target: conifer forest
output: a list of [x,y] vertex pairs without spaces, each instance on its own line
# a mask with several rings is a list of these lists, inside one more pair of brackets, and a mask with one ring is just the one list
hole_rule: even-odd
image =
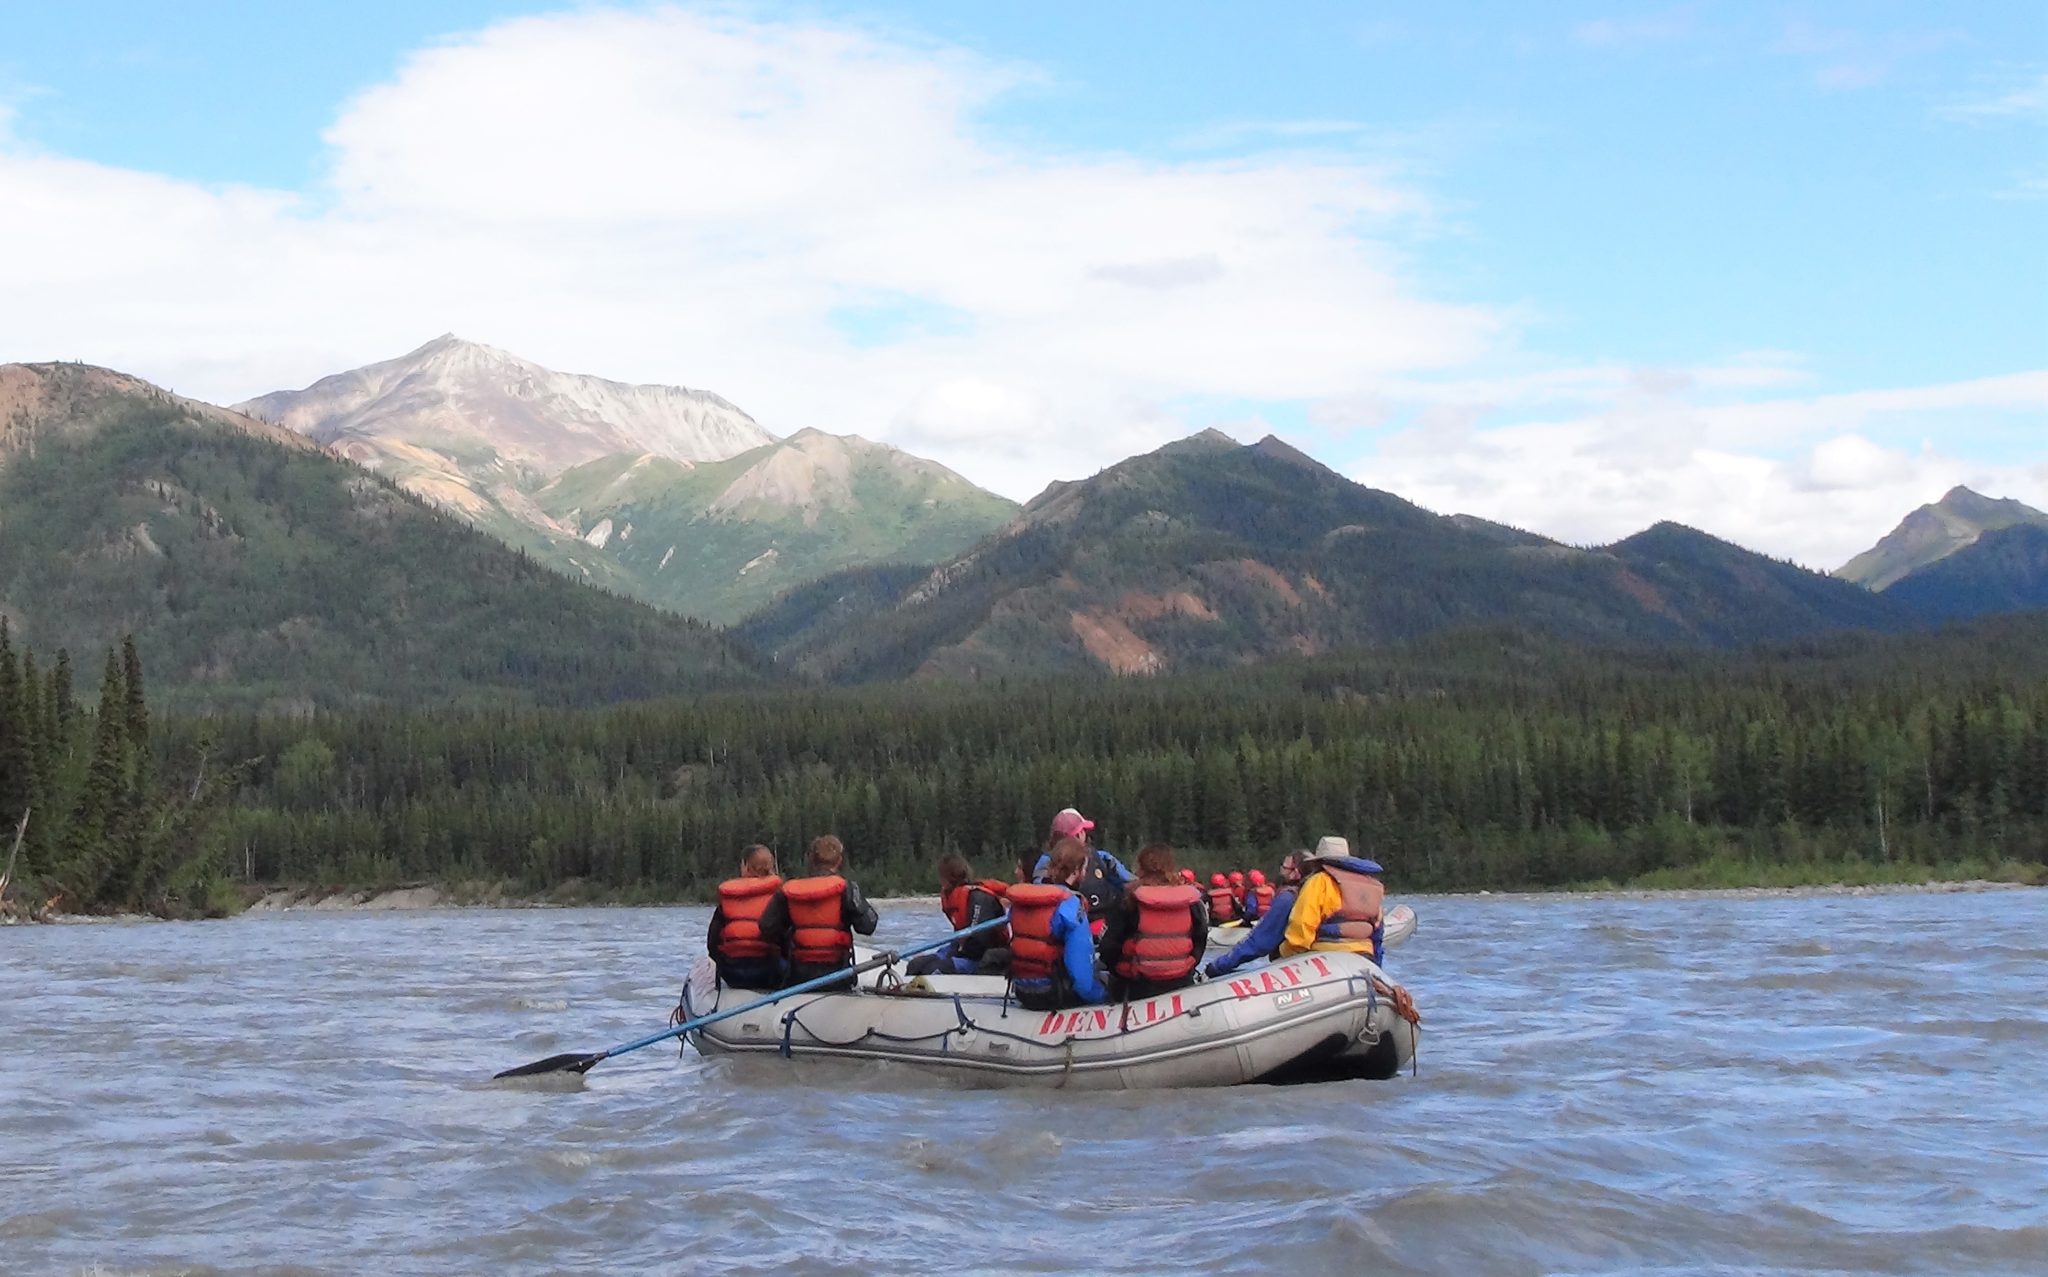
[[133,642],[108,653],[96,706],[75,700],[70,656],[22,651],[0,634],[0,845],[29,817],[12,865],[13,899],[60,896],[68,909],[200,910],[249,885],[491,882],[524,894],[638,900],[704,898],[747,843],[763,840],[793,858],[819,832],[842,836],[869,891],[929,891],[933,859],[955,849],[1000,877],[1041,840],[1051,812],[1073,804],[1098,822],[1098,842],[1116,852],[1164,839],[1201,870],[1258,865],[1334,832],[1383,861],[1395,891],[1921,879],[1933,876],[2039,877],[2048,850],[2048,621],[2036,613],[1928,635],[1841,638],[1735,653],[1584,649],[1497,629],[1221,676],[728,693],[592,709],[376,709],[296,715],[220,712],[152,719]]

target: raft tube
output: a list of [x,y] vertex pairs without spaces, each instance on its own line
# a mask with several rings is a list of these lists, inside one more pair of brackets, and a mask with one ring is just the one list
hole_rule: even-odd
[[[963,981],[986,985],[990,977],[928,977],[888,991],[871,989],[798,995],[695,1031],[688,1038],[702,1054],[809,1060],[886,1061],[950,1075],[974,1085],[1103,1090],[1309,1082],[1394,1076],[1414,1058],[1418,1031],[1396,1011],[1391,981],[1367,957],[1343,952],[1306,953],[1150,999],[1053,1011],[1029,1011],[1003,995],[959,990]],[[683,1012],[694,1017],[758,995],[744,990],[720,989],[699,970],[685,994]]]

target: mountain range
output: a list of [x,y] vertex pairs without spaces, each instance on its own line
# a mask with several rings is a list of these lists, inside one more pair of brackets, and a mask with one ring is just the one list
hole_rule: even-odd
[[578,704],[766,684],[772,676],[759,659],[716,629],[578,585],[295,432],[247,416],[174,396],[122,373],[76,364],[0,365],[0,607],[16,637],[47,654],[64,647],[83,660],[132,632],[168,699],[288,708],[474,696],[553,704]]
[[1437,514],[1345,478],[1274,437],[1244,446],[1213,430],[1114,466],[1083,482],[1053,485],[1001,531],[928,571],[857,569],[802,587],[748,620],[737,632],[781,662],[828,680],[1111,670],[1122,674],[1223,667],[1265,658],[1398,640],[1460,625],[1515,623],[1586,641],[1731,645],[1853,628],[1896,631],[1919,623],[1912,611],[1846,581],[1778,562],[1680,525],[1664,523],[1610,546],[1584,550],[1486,521]]
[[[805,429],[777,440],[716,395],[564,376],[450,337],[409,356],[250,403],[264,418],[184,399],[122,373],[75,364],[0,365],[0,611],[31,644],[86,652],[135,631],[162,683],[188,699],[295,706],[484,694],[567,704],[799,681],[1173,672],[1385,643],[1461,627],[1509,625],[1585,642],[1727,646],[1846,630],[1895,631],[1982,613],[2048,607],[2048,515],[1957,488],[1834,576],[1810,572],[1669,522],[1604,547],[1581,547],[1466,515],[1442,516],[1347,479],[1273,436],[1246,446],[1212,430],[1046,490],[1020,510],[940,466],[861,438]],[[674,614],[743,618],[729,634]]]
[[926,562],[958,552],[1005,522],[1018,508],[939,465],[865,439],[806,429],[780,440],[735,406],[710,392],[670,386],[632,385],[557,371],[450,334],[397,358],[324,378],[300,391],[277,391],[237,405],[238,410],[305,435],[568,574],[654,605],[705,620],[731,622],[785,590],[843,567],[890,561]]

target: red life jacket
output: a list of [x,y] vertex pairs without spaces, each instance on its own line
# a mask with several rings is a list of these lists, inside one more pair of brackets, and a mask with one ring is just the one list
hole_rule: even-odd
[[1276,892],[1275,887],[1268,882],[1256,885],[1252,890],[1258,901],[1258,912],[1262,916],[1269,911]]
[[1194,909],[1202,893],[1190,885],[1172,886],[1137,886],[1130,891],[1138,907],[1137,929],[1125,942],[1116,962],[1116,973],[1125,980],[1169,981],[1180,980],[1192,972],[1199,957],[1193,943]]
[[718,905],[722,918],[718,957],[726,959],[758,959],[779,956],[779,946],[763,937],[760,924],[766,910],[784,883],[779,876],[735,878],[721,883],[718,889]]
[[853,936],[844,918],[843,899],[846,881],[842,876],[796,878],[783,885],[783,892],[789,912],[791,957],[793,962],[809,965],[832,966],[845,964],[852,955]]
[[1232,890],[1227,886],[1211,886],[1206,892],[1212,921],[1219,924],[1234,921],[1238,915],[1236,900]]
[[1010,909],[1011,953],[1010,979],[1020,982],[1052,979],[1061,966],[1064,951],[1052,936],[1053,919],[1058,908],[1074,894],[1064,885],[1046,884],[1017,884],[1008,887],[1007,896]]
[[1340,908],[1323,919],[1317,930],[1318,941],[1364,942],[1367,954],[1371,953],[1373,934],[1382,922],[1384,887],[1377,877],[1324,862],[1320,867],[1338,886],[1341,897]]
[[[1011,886],[999,880],[986,879],[975,883],[963,883],[942,893],[940,900],[942,910],[954,929],[958,931],[972,925],[972,893],[977,890],[987,893],[999,901],[1004,899]],[[981,947],[1008,947],[1008,930],[1000,927],[974,938]]]

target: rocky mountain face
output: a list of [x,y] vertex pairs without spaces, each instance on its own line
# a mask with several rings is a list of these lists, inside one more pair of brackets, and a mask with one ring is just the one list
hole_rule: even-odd
[[149,406],[299,450],[310,450],[315,445],[293,432],[238,412],[177,396],[131,375],[90,365],[72,363],[0,364],[0,466],[15,454],[33,456],[39,447],[88,436],[112,421],[133,414],[138,408]]
[[1462,625],[1508,623],[1590,641],[1728,645],[1850,628],[1903,629],[1918,618],[1850,583],[1778,562],[1669,523],[1603,549],[1578,549],[1478,520],[1440,516],[1350,481],[1274,438],[1246,446],[1207,431],[1077,483],[1055,484],[999,532],[927,573],[871,569],[841,573],[794,592],[749,619],[738,632],[782,660],[825,678],[850,681],[920,674],[967,677],[1091,670],[1142,673],[1209,667],[1412,637]]
[[891,561],[930,562],[952,555],[1003,522],[1017,508],[935,464],[857,437],[805,430],[781,441],[718,395],[675,387],[630,385],[557,372],[451,334],[405,356],[323,379],[302,391],[270,393],[239,408],[307,436],[571,576],[703,620],[732,621],[784,589],[850,565]]
[[1916,509],[1878,543],[1837,570],[1836,575],[1878,591],[1884,591],[1909,574],[1965,549],[1989,532],[2020,525],[2048,528],[2048,514],[2015,500],[1988,498],[1959,485],[1937,502]]
[[468,467],[491,468],[506,478],[523,473],[546,477],[606,455],[651,453],[684,463],[723,459],[772,441],[773,436],[733,405],[708,392],[670,386],[625,384],[593,377],[555,372],[501,350],[446,334],[403,356],[324,378],[301,391],[278,391],[235,406],[237,410],[292,429],[374,468],[387,452],[429,448]]
[[65,647],[88,669],[106,646],[133,632],[169,703],[239,703],[279,708],[477,696],[550,704],[580,704],[767,683],[772,677],[749,651],[700,624],[579,586],[293,432],[235,413],[179,398],[124,374],[70,363],[0,367],[0,606],[19,637],[45,653]]

